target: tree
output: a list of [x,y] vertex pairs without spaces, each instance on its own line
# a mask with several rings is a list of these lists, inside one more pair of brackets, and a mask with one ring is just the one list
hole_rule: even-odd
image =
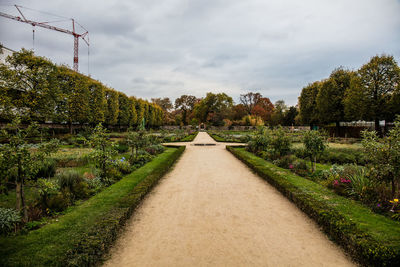
[[118,115],[118,124],[120,127],[129,125],[131,112],[131,107],[129,99],[124,93],[118,92],[118,106],[119,110]]
[[375,129],[380,135],[379,124],[379,120],[389,118],[393,115],[390,109],[390,101],[397,89],[396,88],[400,82],[400,69],[393,57],[394,56],[382,55],[372,57],[370,61],[359,69],[357,73],[358,79],[354,81],[346,97],[345,103],[347,107],[347,113],[353,110],[352,105],[356,106],[360,105],[364,106],[357,113],[361,119],[372,120],[375,122]]
[[105,113],[107,106],[107,102],[105,96],[105,87],[99,82],[92,80],[90,80],[88,86],[90,95],[89,100],[90,114],[90,118],[89,120],[92,125],[96,125],[99,123],[103,123],[105,120]]
[[99,169],[100,178],[103,183],[109,183],[107,175],[108,171],[113,165],[112,156],[116,154],[116,151],[109,138],[106,133],[106,129],[99,123],[94,129],[90,138],[90,143],[94,149],[91,156],[95,163],[95,167]]
[[311,84],[310,84],[303,88],[301,94],[299,98],[299,111],[301,118],[302,122],[311,126],[315,125],[318,121],[317,113],[316,100],[318,93],[320,89],[320,83],[321,82],[317,81]]
[[241,120],[244,116],[248,115],[248,114],[243,104],[237,104],[239,105],[234,105],[232,111],[233,109],[233,119],[236,120]]
[[369,161],[369,165],[372,176],[376,178],[379,181],[390,182],[392,189],[392,198],[399,198],[398,191],[400,180],[400,116],[398,115],[394,123],[395,127],[389,131],[388,135],[382,139],[379,139],[376,132],[372,131],[373,132],[364,131],[362,143],[367,157]]
[[6,179],[8,183],[14,177],[16,188],[16,209],[22,212],[24,222],[28,222],[28,216],[25,195],[25,186],[27,182],[35,177],[39,170],[39,168],[42,163],[51,153],[56,151],[58,147],[58,141],[53,141],[50,143],[41,143],[37,149],[33,150],[28,144],[29,138],[37,134],[37,125],[33,123],[25,129],[21,127],[21,121],[19,117],[15,117],[10,125],[8,125],[6,129],[2,131],[2,135],[8,142],[0,147],[0,159],[2,174],[1,180]]
[[133,125],[137,125],[137,115],[136,104],[137,100],[133,97],[129,97],[129,127],[132,127]]
[[326,140],[322,134],[318,131],[314,130],[310,130],[304,133],[303,142],[305,149],[308,154],[309,155],[312,167],[312,171],[314,172],[316,168],[316,164],[317,158],[320,155],[325,151],[326,147]]
[[344,120],[345,118],[344,101],[345,93],[350,87],[351,80],[354,73],[350,71],[345,70],[341,67],[333,71],[328,79],[321,82],[319,91],[317,95],[316,102],[317,106],[318,118],[319,122],[324,123],[336,122],[336,135],[340,134],[339,133],[339,122]]
[[195,106],[194,113],[195,117],[201,122],[206,122],[216,126],[221,126],[224,124],[223,119],[230,118],[231,114],[232,116],[233,99],[224,93],[220,93],[216,94],[209,92],[204,99],[203,99]]
[[32,51],[22,49],[21,52],[16,52],[11,56],[6,59],[6,64],[0,64],[0,110],[1,114],[4,119],[9,119],[11,114],[17,114],[25,119],[33,119],[41,121],[51,120],[53,116],[59,91],[55,83],[56,73],[56,66],[46,59],[42,57],[35,57]]
[[167,97],[163,97],[165,98],[151,98],[152,103],[156,104],[157,105],[163,109],[163,110],[167,112],[171,110],[173,107],[173,106],[169,98]]
[[284,115],[287,109],[287,107],[284,101],[283,100],[279,100],[275,102],[275,108],[273,113],[271,117],[271,124],[274,125],[283,125],[284,123]]
[[182,120],[185,126],[186,125],[188,124],[187,118],[188,120],[188,112],[194,111],[193,110],[193,109],[198,100],[195,96],[189,95],[182,95],[182,96],[176,99],[175,102],[175,107],[176,109],[180,109],[182,112]]
[[258,99],[258,101],[251,111],[251,114],[259,116],[266,122],[270,121],[275,108],[273,104],[271,102],[269,98],[265,97],[262,97]]
[[296,124],[296,121],[295,121],[298,114],[298,111],[296,107],[294,106],[292,106],[284,112],[283,123],[283,125],[287,126],[291,126]]
[[106,123],[109,125],[116,125],[118,121],[119,109],[118,92],[114,90],[110,89],[107,89],[106,92],[107,107],[106,116]]
[[262,97],[263,96],[259,93],[258,93],[248,92],[250,93],[240,95],[240,101],[249,115],[251,114],[251,112],[256,104],[257,104]]

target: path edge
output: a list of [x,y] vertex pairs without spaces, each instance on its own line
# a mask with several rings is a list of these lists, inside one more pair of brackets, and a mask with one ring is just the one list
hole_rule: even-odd
[[133,214],[146,196],[173,167],[185,150],[185,146],[175,147],[177,150],[173,152],[167,160],[155,168],[150,174],[134,187],[130,194],[124,197],[123,200],[115,204],[114,208],[110,211],[108,215],[101,220],[82,236],[81,241],[72,249],[67,253],[64,259],[60,262],[60,266],[99,266],[104,260],[110,249],[117,239],[126,222]]
[[357,227],[356,223],[346,216],[335,210],[322,201],[317,200],[310,194],[301,190],[289,182],[280,175],[272,170],[263,170],[235,150],[233,146],[226,146],[227,150],[275,188],[318,224],[329,237],[339,245],[356,261],[360,264],[366,266],[400,266],[400,251],[394,249],[390,247],[382,245],[370,236],[367,232],[363,231]]

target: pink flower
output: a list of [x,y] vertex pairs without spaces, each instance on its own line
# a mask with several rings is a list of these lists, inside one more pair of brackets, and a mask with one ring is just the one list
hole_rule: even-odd
[[289,166],[289,169],[293,169],[294,167],[291,163]]
[[338,180],[334,180],[333,185],[336,186],[339,184]]

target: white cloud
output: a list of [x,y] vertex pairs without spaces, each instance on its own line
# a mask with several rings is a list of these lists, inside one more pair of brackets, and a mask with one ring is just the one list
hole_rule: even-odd
[[[310,82],[327,77],[332,70],[341,65],[351,68],[358,68],[376,54],[385,53],[391,54],[400,60],[400,2],[396,0],[306,0],[302,1],[288,0],[275,1],[255,0],[173,0],[157,1],[153,0],[119,1],[34,1],[23,0],[17,4],[76,19],[89,30],[91,43],[91,75],[116,89],[131,95],[146,98],[167,96],[174,98],[182,94],[204,96],[207,91],[225,92],[237,99],[241,93],[256,89],[273,101],[283,99],[289,104],[294,105],[303,86]],[[36,53],[47,57],[58,63],[72,63],[72,37],[42,29],[37,29],[35,48]],[[0,41],[5,45],[16,50],[32,47],[31,26],[0,18]],[[87,54],[85,46],[80,44],[80,71],[87,72]],[[11,7],[0,5],[0,9],[8,13],[13,12]],[[39,13],[29,12],[33,19]]]

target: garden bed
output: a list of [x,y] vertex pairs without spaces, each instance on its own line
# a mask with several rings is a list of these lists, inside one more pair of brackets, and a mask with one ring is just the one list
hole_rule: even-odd
[[297,205],[302,210],[317,222],[328,235],[332,239],[337,243],[343,247],[346,252],[363,265],[386,266],[399,266],[400,262],[400,223],[380,215],[374,213],[369,209],[356,202],[337,195],[333,192],[323,186],[309,180],[296,175],[287,170],[280,168],[265,160],[247,151],[243,148],[226,147],[229,151],[277,189]]
[[120,229],[144,197],[158,181],[170,168],[183,152],[185,147],[178,148],[167,148],[165,152],[159,155],[153,160],[125,177],[79,206],[70,207],[63,216],[58,217],[57,221],[27,234],[0,238],[0,266],[82,266],[95,265],[108,250],[116,238]]

